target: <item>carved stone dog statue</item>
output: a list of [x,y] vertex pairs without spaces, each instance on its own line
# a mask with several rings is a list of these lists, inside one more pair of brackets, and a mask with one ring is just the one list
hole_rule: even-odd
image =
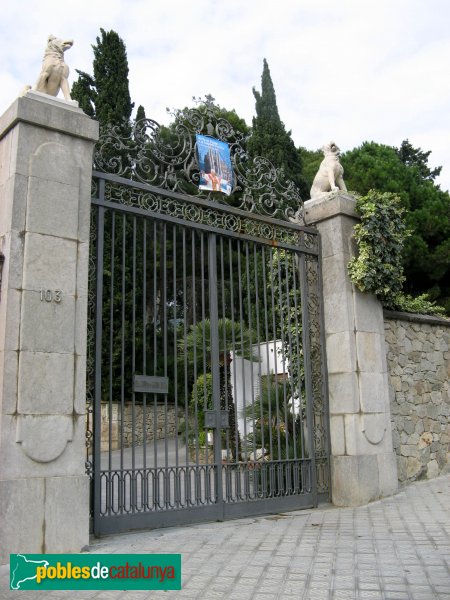
[[53,96],[57,96],[61,88],[65,99],[71,101],[70,90],[68,82],[69,68],[64,61],[64,52],[73,46],[73,40],[63,40],[50,35],[47,41],[47,46],[44,55],[41,72],[37,81],[33,89],[40,92]]
[[344,170],[339,160],[340,150],[334,142],[330,142],[322,147],[324,158],[315,177],[310,191],[311,199],[313,199],[325,196],[329,193],[340,190],[347,191],[343,178]]

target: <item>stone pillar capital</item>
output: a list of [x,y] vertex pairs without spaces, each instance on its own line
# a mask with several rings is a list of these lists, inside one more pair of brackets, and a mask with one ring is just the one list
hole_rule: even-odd
[[0,117],[0,140],[13,128],[19,123],[26,123],[36,127],[41,127],[49,131],[56,131],[93,142],[98,141],[99,131],[99,123],[87,116],[76,102],[63,100],[38,92],[30,90],[26,95],[18,97]]
[[333,193],[324,194],[323,197],[305,201],[304,206],[305,221],[306,225],[312,225],[340,215],[354,218],[357,221],[359,218],[356,212],[356,197],[350,193],[346,192],[331,192]]

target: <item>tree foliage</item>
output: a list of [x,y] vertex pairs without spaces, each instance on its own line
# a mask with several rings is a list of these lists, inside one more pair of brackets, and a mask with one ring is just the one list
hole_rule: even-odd
[[[232,356],[236,357],[238,353],[244,359],[252,361],[260,361],[251,341],[255,339],[255,333],[245,326],[226,318],[218,320],[217,325],[219,352],[219,373],[220,387],[219,398],[221,410],[228,410],[230,450],[234,460],[242,460],[240,435],[236,420],[237,413],[232,390],[230,364],[232,360]],[[179,342],[180,359],[185,360],[193,367],[194,373],[202,373],[202,369],[212,369],[212,328],[210,319],[205,319],[201,322],[191,325],[186,335]],[[204,427],[204,410],[208,409],[207,382],[206,378],[199,381],[198,376],[193,388],[194,402],[194,412],[197,416],[197,429]],[[199,405],[201,417],[198,417]]]
[[357,243],[359,252],[349,263],[349,273],[352,280],[362,292],[373,293],[389,308],[394,308],[396,295],[402,290],[402,286],[405,279],[401,262],[401,255],[404,241],[408,234],[403,218],[404,211],[399,197],[391,193],[381,193],[371,189],[368,194],[357,200],[356,209],[361,217],[361,222],[354,227],[354,237]]
[[298,151],[301,157],[302,164],[303,170],[303,176],[306,182],[308,193],[305,197],[307,200],[310,196],[310,190],[315,176],[324,157],[323,152],[319,149],[311,151],[301,146]]
[[296,184],[304,198],[308,197],[308,188],[302,174],[302,164],[301,157],[291,137],[291,132],[286,130],[285,126],[280,118],[278,110],[275,91],[267,61],[264,58],[260,92],[253,88],[253,94],[255,98],[256,117],[253,118],[252,134],[248,146],[251,157],[262,156],[270,160],[275,167],[283,169],[287,178]]
[[414,167],[418,169],[422,178],[434,181],[436,177],[441,173],[442,167],[441,166],[431,170],[428,165],[428,161],[431,151],[424,152],[420,149],[414,148],[407,139],[402,142],[401,147],[397,150],[397,154],[402,162],[407,166]]
[[142,120],[146,119],[146,115],[144,107],[141,105],[139,105],[139,106],[136,113],[136,121],[142,121]]
[[354,235],[358,248],[358,255],[351,260],[348,266],[350,278],[360,291],[375,294],[385,307],[394,310],[403,310],[409,312],[421,312],[431,314],[439,314],[444,310],[431,302],[425,294],[416,298],[402,292],[405,277],[403,272],[402,255],[403,246],[410,233],[406,226],[404,218],[405,210],[402,206],[400,196],[387,192],[383,193],[375,190],[370,190],[366,196],[358,198],[356,208],[362,220],[354,227]]
[[78,74],[78,80],[73,83],[71,93],[72,98],[78,101],[80,107],[86,114],[92,118],[95,118],[95,95],[94,91],[95,87],[95,82],[92,76],[80,70],[75,70]]
[[[261,449],[265,452],[266,460],[276,461],[303,457],[302,435],[303,427],[300,412],[295,409],[290,398],[289,404],[283,400],[284,396],[283,382],[276,381],[274,375],[269,375],[262,378],[260,394],[256,399],[254,404],[245,408],[245,416],[253,425],[247,436],[247,445],[255,451]],[[283,482],[282,490],[286,482]]]
[[347,188],[366,195],[370,189],[397,194],[401,205],[406,210],[405,217],[407,227],[412,233],[405,242],[402,254],[406,291],[413,294],[429,293],[431,298],[444,304],[450,298],[450,195],[433,182],[440,169],[430,170],[427,164],[429,153],[413,148],[406,139],[399,149],[374,142],[366,142],[359,147],[346,153],[342,157]]
[[92,46],[94,55],[93,66],[93,76],[81,71],[77,71],[79,77],[72,87],[72,97],[79,102],[81,108],[90,116],[97,119],[102,125],[109,124],[119,124],[130,119],[134,104],[131,101],[128,77],[129,68],[125,44],[116,32],[112,30],[108,32],[100,28],[101,37],[96,38],[96,44]]

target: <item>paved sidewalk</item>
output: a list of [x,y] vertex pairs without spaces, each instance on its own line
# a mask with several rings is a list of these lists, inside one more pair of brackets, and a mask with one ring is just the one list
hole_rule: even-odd
[[90,553],[182,553],[183,590],[177,592],[21,592],[9,591],[9,568],[0,568],[0,599],[75,599],[118,600],[183,599],[270,600],[274,599],[331,600],[375,599],[394,600],[450,600],[450,475],[433,480],[412,484],[393,497],[372,503],[364,507],[339,509],[328,506],[311,511],[301,511],[277,515],[119,535],[92,541]]

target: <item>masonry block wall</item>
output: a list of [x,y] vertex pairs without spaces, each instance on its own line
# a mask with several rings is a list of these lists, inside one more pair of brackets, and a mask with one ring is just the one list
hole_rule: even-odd
[[385,336],[390,388],[391,416],[394,448],[397,455],[398,478],[401,484],[421,479],[429,479],[450,472],[450,322],[436,318],[385,312]]

